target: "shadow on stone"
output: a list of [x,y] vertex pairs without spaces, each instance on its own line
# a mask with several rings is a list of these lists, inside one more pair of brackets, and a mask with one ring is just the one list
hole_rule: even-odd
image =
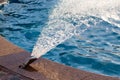
[[30,66],[26,67],[24,70],[31,72],[39,72],[37,70]]

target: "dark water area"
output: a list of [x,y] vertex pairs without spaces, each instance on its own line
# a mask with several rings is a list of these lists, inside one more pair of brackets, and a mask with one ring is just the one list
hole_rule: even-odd
[[[74,67],[75,68],[86,70],[88,71],[97,73],[111,76],[115,76],[119,77],[120,75],[120,28],[107,22],[103,20],[100,20],[102,21],[95,25],[97,26],[92,25],[92,21],[88,23],[95,27],[88,28],[84,33],[83,33],[78,37],[79,36],[74,36],[61,44],[60,44],[55,48],[50,51],[43,56],[43,57],[59,63]],[[0,14],[0,35],[1,35],[13,43],[26,50],[30,52],[32,52],[32,50],[44,26],[48,24],[47,23],[49,16],[51,12],[55,6],[53,5],[57,4],[57,0],[33,0],[35,1],[29,0],[10,0],[10,3],[5,5],[1,9],[2,12]],[[94,17],[92,17],[96,19],[98,18]],[[73,22],[72,22],[73,24],[75,23]]]

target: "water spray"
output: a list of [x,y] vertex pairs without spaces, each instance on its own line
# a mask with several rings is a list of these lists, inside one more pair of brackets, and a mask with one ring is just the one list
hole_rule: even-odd
[[[95,24],[94,25],[100,21],[93,18],[91,20],[91,16],[94,16],[103,20],[107,22],[117,26],[120,27],[120,10],[119,6],[120,4],[120,0],[101,0],[86,0],[88,1],[82,0],[60,0],[60,3],[56,5],[51,14],[50,16],[49,14],[49,20],[47,24],[43,29],[40,36],[39,35],[38,41],[37,41],[35,46],[34,47],[31,55],[32,57],[28,59],[28,61],[21,66],[19,67],[21,68],[25,68],[30,64],[49,51],[66,40],[77,34],[78,34],[85,30],[89,27],[91,27],[91,24],[90,26],[89,21],[91,21]],[[79,29],[83,24],[87,27],[83,30],[78,31],[80,30]]]

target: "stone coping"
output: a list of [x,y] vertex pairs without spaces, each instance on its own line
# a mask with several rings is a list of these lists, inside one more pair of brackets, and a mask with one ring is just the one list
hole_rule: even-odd
[[0,66],[3,66],[5,70],[6,69],[9,69],[10,71],[10,72],[18,74],[26,77],[33,80],[120,80],[119,78],[106,76],[93,73],[77,69],[67,66],[51,61],[43,58],[39,58],[38,60],[31,64],[29,68],[26,70],[18,68],[19,65],[23,63],[24,63],[25,59],[30,56],[30,53],[22,49],[11,43],[2,37],[0,35]]

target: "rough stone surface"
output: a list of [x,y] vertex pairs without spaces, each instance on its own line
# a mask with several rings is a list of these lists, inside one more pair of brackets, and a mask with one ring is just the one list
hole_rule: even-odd
[[120,80],[120,79],[106,76],[100,75],[93,73],[88,72],[81,70],[72,68],[72,67],[65,66],[51,61],[44,59],[40,58],[42,59],[40,59],[35,62],[31,64],[32,67],[42,73],[48,78],[52,80]]
[[24,50],[18,47],[7,41],[2,37],[0,35],[0,56],[4,56],[5,55],[17,53],[22,52],[24,52]]
[[0,80],[33,80],[31,79],[26,77],[18,74],[12,71],[5,68],[1,66],[0,67]]
[[0,0],[0,4],[4,4],[9,0]]
[[[10,70],[9,72],[15,73],[16,74],[21,75],[27,78],[37,80],[120,80],[120,79],[111,77],[104,76],[88,72],[72,68],[72,67],[65,66],[48,60],[41,58],[39,59],[35,62],[30,65],[33,68],[28,68],[27,70],[19,69],[18,66],[23,63],[24,63],[25,59],[26,58],[30,56],[30,53],[29,53],[22,49],[17,47],[17,46],[14,45],[4,39],[5,38],[0,37],[0,66],[6,67],[5,68]],[[11,79],[7,79],[10,80],[15,80],[13,79],[19,80],[20,76],[16,76],[10,75],[12,76],[6,76]],[[6,72],[2,72],[1,71],[0,76],[4,75],[8,75],[7,74]],[[0,79],[0,80],[4,80],[5,79]],[[28,79],[24,79],[22,80],[26,80]]]
[[8,69],[14,71],[14,72],[25,76],[35,80],[48,80],[44,75],[31,68],[27,70],[22,69],[21,70],[18,66],[25,62],[25,59],[29,57],[30,55],[31,54],[21,49],[16,46],[15,46],[7,41],[3,38],[0,37],[0,45],[1,43],[0,48],[0,65],[3,66]]
[[47,79],[46,79],[44,75],[40,73],[35,70],[30,69],[28,70],[20,69],[19,66],[20,65],[25,62],[26,61],[24,61],[27,56],[28,58],[27,54],[29,54],[24,52],[23,54],[23,52],[19,54],[14,54],[3,56],[0,57],[0,65],[7,67],[6,68],[18,73],[27,77],[32,78],[30,79],[41,80],[49,80]]
[[87,76],[88,76],[87,72],[80,71],[76,69],[69,67],[56,63],[53,62],[48,60],[42,59],[40,59],[34,63],[31,64],[31,66],[35,68],[37,70],[42,73],[48,78],[52,80],[80,80]]
[[93,74],[95,75],[91,74],[90,75],[83,79],[84,80],[120,80],[120,79],[115,78],[106,76],[107,77],[100,75]]

